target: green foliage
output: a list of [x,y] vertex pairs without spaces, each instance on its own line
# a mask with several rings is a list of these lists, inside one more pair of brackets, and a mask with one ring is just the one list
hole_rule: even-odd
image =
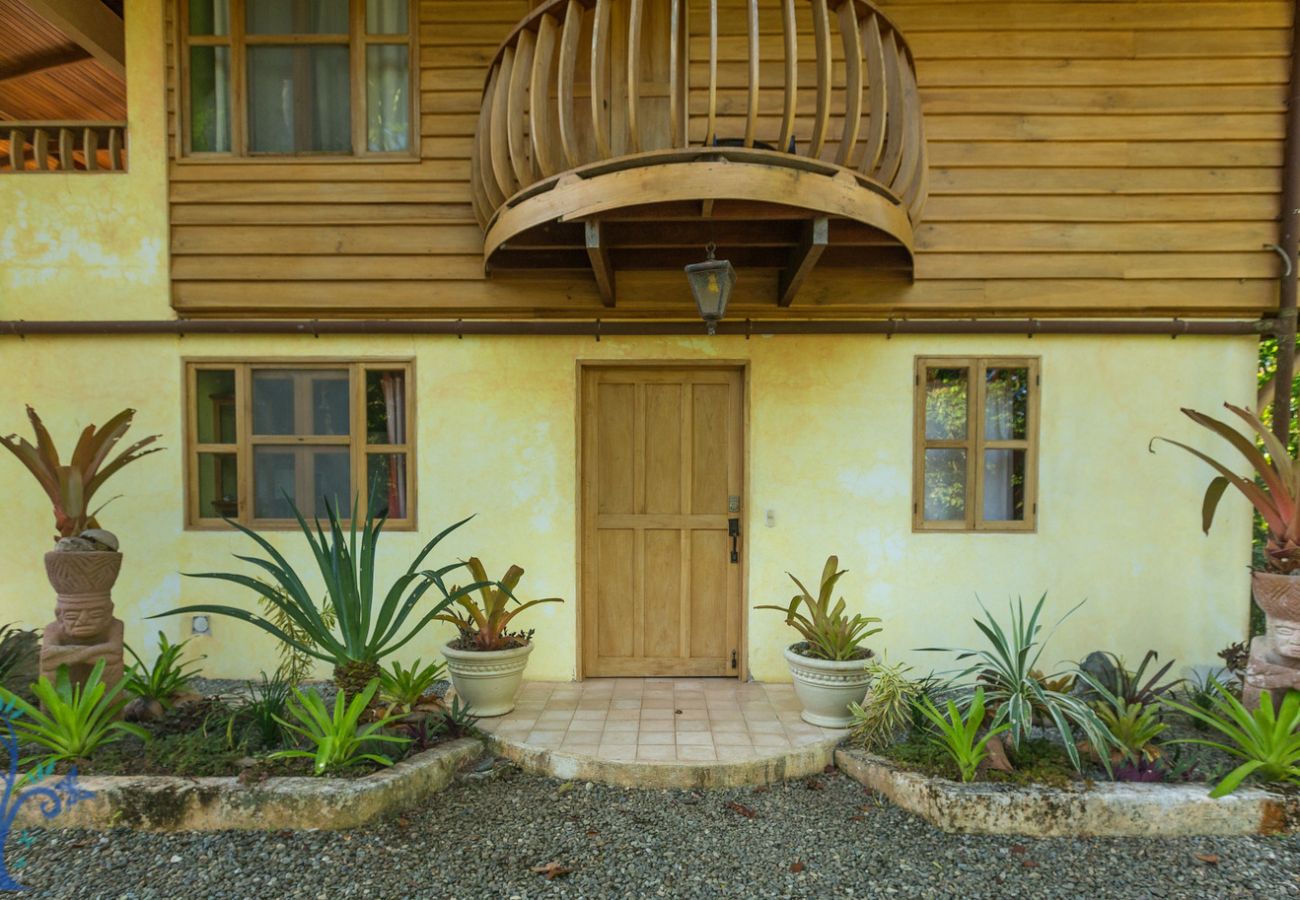
[[1269,691],[1262,692],[1258,708],[1252,713],[1227,689],[1217,682],[1213,685],[1216,695],[1211,708],[1207,710],[1170,701],[1165,703],[1221,733],[1227,742],[1219,742],[1196,738],[1175,739],[1169,743],[1187,743],[1215,748],[1245,761],[1221,779],[1209,796],[1216,798],[1225,796],[1236,790],[1245,778],[1253,774],[1267,782],[1300,783],[1300,692],[1288,691],[1277,711]]
[[281,720],[288,714],[288,705],[295,685],[278,670],[270,676],[262,672],[260,683],[246,682],[250,699],[227,717],[226,735],[228,745],[234,746],[242,740],[253,739],[260,748],[277,748],[286,744],[289,736]]
[[1093,707],[1102,723],[1114,738],[1121,758],[1135,766],[1144,761],[1153,761],[1157,755],[1153,748],[1153,742],[1167,727],[1160,719],[1161,709],[1157,703],[1130,702],[1121,697],[1113,696],[1094,703]]
[[66,667],[60,667],[54,685],[42,677],[33,688],[40,705],[33,704],[0,687],[0,700],[11,705],[22,714],[13,721],[20,740],[39,745],[49,752],[21,760],[23,764],[34,758],[48,763],[89,758],[101,747],[116,742],[128,733],[147,741],[150,735],[142,727],[117,720],[127,700],[122,695],[124,681],[109,687],[101,681],[105,663],[101,659],[94,667],[84,685],[71,683]]
[[[973,620],[989,642],[985,648],[924,648],[933,651],[958,653],[958,660],[975,659],[975,663],[960,673],[959,677],[976,675],[987,692],[988,701],[995,710],[992,725],[1010,724],[1009,736],[1013,749],[1029,736],[1037,713],[1057,727],[1072,765],[1079,771],[1083,767],[1075,742],[1075,728],[1080,731],[1097,751],[1109,772],[1109,749],[1115,741],[1096,714],[1082,699],[1050,688],[1048,684],[1060,678],[1062,674],[1036,675],[1036,668],[1050,633],[1040,641],[1042,627],[1039,621],[1046,598],[1044,593],[1027,617],[1022,599],[1009,606],[1010,618],[1009,628],[1005,630],[981,603],[984,618]],[[1053,629],[1079,608],[1080,604],[1067,612]]]
[[[309,632],[298,625],[296,621],[286,610],[284,604],[289,598],[278,585],[267,585],[282,601],[279,605],[262,596],[258,598],[263,617],[294,639],[294,643],[280,641],[277,645],[277,653],[280,659],[276,673],[292,685],[300,684],[310,678],[313,670],[313,657],[310,653],[299,650],[294,644],[315,648],[315,642]],[[330,599],[326,597],[321,600],[319,608],[322,625],[331,631],[337,624],[337,617]]]
[[401,746],[410,742],[409,738],[380,732],[396,722],[395,718],[387,716],[364,725],[359,722],[379,687],[379,679],[373,679],[364,690],[345,704],[345,696],[341,691],[336,695],[332,715],[319,695],[294,689],[294,701],[289,704],[288,712],[299,724],[279,718],[281,725],[304,738],[314,746],[314,750],[288,749],[271,754],[269,758],[312,758],[314,774],[320,775],[351,767],[367,761],[386,766],[393,766],[393,760],[385,755],[364,751],[367,743],[391,743]]
[[0,626],[0,685],[7,687],[20,695],[27,696],[30,689],[30,682],[35,679],[39,670],[40,635],[33,629],[23,629],[11,624]]
[[[333,625],[326,624],[321,608],[294,568],[268,540],[245,526],[227,519],[231,525],[254,541],[270,559],[242,556],[236,557],[269,573],[279,590],[248,575],[233,573],[203,573],[191,576],[229,582],[254,591],[288,617],[311,641],[299,640],[265,616],[234,607],[210,604],[193,605],[172,610],[160,615],[209,614],[231,617],[258,627],[299,652],[334,664],[337,671],[352,666],[377,667],[381,660],[401,648],[457,600],[487,585],[481,582],[448,591],[443,577],[464,565],[460,563],[421,573],[418,569],[430,552],[449,534],[470,519],[458,521],[432,538],[380,599],[376,591],[376,551],[384,520],[371,515],[366,516],[357,546],[359,511],[355,503],[350,529],[346,532],[335,508],[327,502],[328,534],[317,520],[314,530],[287,498],[307,542],[338,621]],[[442,595],[433,608],[402,633],[418,602],[435,586]]]
[[981,739],[977,737],[986,716],[984,690],[978,687],[972,696],[964,718],[955,701],[947,700],[947,715],[942,714],[928,697],[921,697],[918,705],[920,711],[939,731],[941,738],[934,742],[943,746],[959,769],[963,782],[972,781],[979,765],[987,755],[987,744],[990,739],[1010,728],[1010,724],[994,722]]
[[[787,607],[772,605],[760,605],[756,609],[773,609],[786,615],[786,623],[800,632],[806,643],[806,655],[820,659],[842,661],[862,658],[860,647],[863,641],[883,630],[870,627],[880,622],[879,618],[867,617],[857,614],[850,618],[845,613],[846,605],[842,596],[832,608],[831,602],[835,585],[846,570],[838,570],[838,558],[832,554],[827,560],[821,578],[819,593],[815,598],[794,575],[787,573],[799,588],[801,593],[794,596]],[[798,611],[801,603],[807,607],[807,616]]]
[[[563,603],[563,599],[553,597],[520,602],[513,593],[524,572],[518,565],[512,565],[500,582],[491,582],[481,561],[474,556],[465,563],[478,587],[482,603],[477,602],[470,593],[462,593],[456,600],[463,611],[451,607],[450,611],[433,617],[456,626],[460,632],[461,648],[482,651],[493,651],[518,646],[522,643],[520,636],[509,634],[507,628],[514,616],[535,605],[553,602]],[[510,599],[517,605],[512,610],[508,605]]]
[[852,738],[867,751],[876,751],[893,743],[913,726],[916,703],[926,695],[928,681],[909,678],[912,667],[902,663],[890,665],[881,661],[868,664],[867,671],[871,679],[862,704],[850,703],[849,707],[853,717]]
[[[1167,662],[1148,678],[1145,677],[1148,666],[1159,659],[1156,650],[1148,650],[1135,671],[1129,671],[1121,657],[1108,651],[1104,654],[1110,657],[1114,668],[1115,676],[1112,683],[1101,685],[1113,696],[1129,704],[1150,705],[1155,703],[1163,696],[1170,695],[1184,680],[1161,681],[1173,666],[1174,660]],[[1094,679],[1084,677],[1088,683],[1095,686]]]
[[473,715],[468,705],[463,703],[459,697],[453,697],[451,705],[444,710],[443,719],[445,729],[455,736],[463,736],[471,733],[474,729],[479,717]]
[[170,709],[175,698],[188,690],[200,667],[197,661],[185,663],[181,658],[188,640],[173,645],[160,630],[158,636],[159,653],[152,667],[148,666],[131,647],[125,648],[136,661],[124,675],[124,684],[127,692],[141,698],[156,701],[165,709]]
[[386,701],[398,707],[409,709],[417,705],[436,683],[443,678],[446,667],[442,662],[434,662],[422,667],[422,659],[417,659],[410,668],[404,668],[399,661],[394,661],[389,669],[380,671],[380,696]]

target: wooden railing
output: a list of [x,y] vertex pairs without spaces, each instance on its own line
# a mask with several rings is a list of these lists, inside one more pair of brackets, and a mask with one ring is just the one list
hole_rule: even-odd
[[674,162],[721,147],[770,151],[773,165],[802,166],[850,173],[860,183],[887,192],[915,224],[926,199],[926,151],[914,63],[905,39],[884,14],[866,0],[720,0],[688,0],[546,0],[520,23],[498,50],[487,75],[476,136],[472,175],[474,207],[485,229],[507,202],[544,180],[607,163],[652,154]]
[[0,174],[28,174],[52,172],[126,171],[126,122],[40,122],[0,121]]

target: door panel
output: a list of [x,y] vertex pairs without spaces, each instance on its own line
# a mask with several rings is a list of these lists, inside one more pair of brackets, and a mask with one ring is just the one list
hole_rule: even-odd
[[583,670],[587,676],[736,676],[741,596],[741,565],[732,561],[727,519],[741,516],[730,500],[739,502],[743,481],[743,373],[727,368],[592,367],[583,370],[581,408],[581,487]]

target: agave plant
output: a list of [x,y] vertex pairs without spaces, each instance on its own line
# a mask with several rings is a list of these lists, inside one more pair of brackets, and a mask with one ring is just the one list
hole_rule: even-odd
[[99,428],[91,424],[82,431],[68,464],[62,464],[52,438],[34,409],[28,405],[26,409],[36,440],[35,445],[15,434],[0,437],[0,443],[11,452],[27,467],[51,500],[58,537],[71,537],[98,526],[94,518],[105,504],[91,510],[91,500],[107,479],[129,463],[164,448],[145,449],[161,436],[151,435],[129,446],[110,461],[108,456],[129,428],[136,410],[124,409]]
[[[756,609],[772,609],[786,614],[786,623],[798,631],[806,641],[805,656],[839,662],[862,657],[861,645],[866,639],[880,632],[881,628],[872,626],[880,623],[881,619],[857,614],[850,617],[845,614],[846,604],[842,596],[832,608],[831,602],[835,585],[847,570],[838,570],[838,558],[833,555],[827,559],[821,578],[818,594],[815,598],[796,577],[787,573],[802,592],[794,596],[788,606],[762,605]],[[807,606],[807,616],[799,611],[800,604]]]
[[[158,615],[209,614],[231,617],[258,627],[301,653],[334,664],[334,679],[340,689],[355,695],[380,674],[380,661],[412,640],[421,630],[459,599],[489,585],[485,581],[447,590],[443,577],[465,565],[461,562],[430,571],[418,571],[427,556],[445,537],[470,520],[465,518],[440,532],[427,543],[381,598],[376,589],[376,550],[385,519],[367,515],[358,540],[359,510],[354,506],[350,530],[346,532],[334,507],[327,501],[328,533],[317,520],[314,531],[290,500],[290,506],[309,545],[336,618],[331,626],[302,578],[271,543],[251,529],[227,519],[230,524],[253,540],[270,558],[236,556],[270,574],[274,585],[240,573],[201,573],[190,576],[230,582],[253,591],[289,618],[310,643],[277,625],[270,617],[235,607],[212,604],[185,606]],[[442,595],[430,610],[403,631],[423,596],[435,586]]]
[[[513,564],[499,582],[491,582],[481,561],[472,556],[466,564],[477,586],[482,602],[478,602],[464,590],[456,589],[461,595],[455,599],[464,611],[454,609],[438,614],[434,618],[455,625],[460,632],[463,650],[492,651],[506,649],[519,643],[520,638],[506,631],[514,617],[528,608],[542,603],[563,602],[561,598],[543,598],[522,602],[515,598],[513,593],[524,573],[523,569]],[[516,605],[513,609],[507,604],[512,599]]]
[[1249,410],[1226,403],[1225,408],[1244,421],[1263,444],[1267,453],[1259,449],[1256,442],[1227,423],[1186,407],[1180,410],[1195,422],[1222,438],[1242,455],[1258,477],[1260,482],[1234,473],[1228,466],[1205,453],[1182,442],[1162,437],[1153,438],[1150,449],[1154,452],[1154,442],[1161,441],[1180,447],[1208,464],[1219,473],[1208,485],[1202,505],[1202,528],[1208,534],[1221,499],[1228,487],[1234,487],[1248,499],[1262,518],[1268,530],[1265,558],[1269,566],[1280,573],[1289,574],[1300,568],[1300,485],[1297,481],[1297,460],[1293,459],[1285,446],[1257,416]]

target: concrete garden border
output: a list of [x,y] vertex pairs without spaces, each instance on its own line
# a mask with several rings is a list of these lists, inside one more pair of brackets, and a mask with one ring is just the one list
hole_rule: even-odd
[[981,783],[965,784],[902,769],[890,761],[858,750],[837,749],[836,764],[843,772],[908,812],[916,814],[945,832],[1018,835],[1037,837],[1134,836],[1153,837],[1272,834],[1296,830],[1300,825],[1300,799],[1249,787],[1221,799],[1210,799],[1206,785],[1097,783],[1078,789]]
[[457,771],[484,751],[481,739],[462,738],[423,752],[386,769],[358,778],[273,777],[259,784],[243,785],[234,777],[122,776],[90,776],[78,779],[78,786],[94,795],[67,807],[53,820],[43,819],[35,802],[22,806],[14,824],[20,828],[80,828],[98,830],[126,827],[144,831],[301,830],[353,828],[409,807],[450,784]]

